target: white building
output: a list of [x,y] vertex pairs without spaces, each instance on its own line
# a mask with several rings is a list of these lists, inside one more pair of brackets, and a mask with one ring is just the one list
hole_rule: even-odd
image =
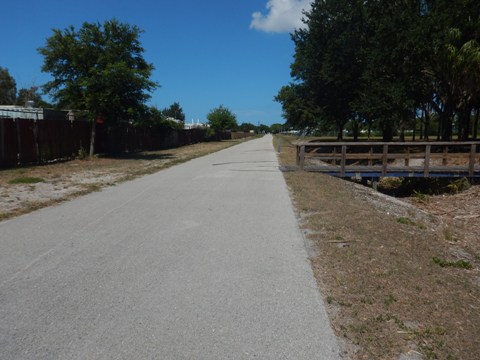
[[210,127],[208,125],[208,124],[201,123],[199,119],[195,122],[193,118],[191,122],[192,123],[185,123],[184,125],[184,129],[202,128]]

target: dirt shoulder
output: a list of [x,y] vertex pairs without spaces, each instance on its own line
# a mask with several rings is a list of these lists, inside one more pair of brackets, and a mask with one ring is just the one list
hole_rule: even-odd
[[[306,238],[313,248],[311,259],[315,275],[328,309],[333,328],[344,346],[345,358],[352,359],[477,359],[480,352],[480,250],[479,212],[480,186],[474,186],[467,191],[456,195],[434,196],[421,203],[413,199],[396,199],[360,185],[316,173],[298,172],[286,172],[285,176]],[[294,164],[294,150],[285,139],[279,158],[283,164]]]
[[233,140],[229,141],[200,143],[168,150],[134,153],[115,158],[101,157],[88,158],[83,160],[79,159],[40,166],[24,167],[0,170],[0,221],[44,207],[73,198],[144,175],[149,174],[185,161],[227,148],[245,140]]

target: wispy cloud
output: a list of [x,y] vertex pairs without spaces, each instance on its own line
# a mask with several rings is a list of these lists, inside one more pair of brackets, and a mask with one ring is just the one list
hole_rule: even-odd
[[249,28],[267,32],[273,33],[290,32],[295,29],[304,27],[306,25],[302,22],[303,10],[310,11],[312,0],[269,0],[266,5],[267,13],[255,12],[252,15],[253,18]]

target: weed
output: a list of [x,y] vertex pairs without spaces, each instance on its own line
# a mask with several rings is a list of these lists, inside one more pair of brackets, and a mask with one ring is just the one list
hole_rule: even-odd
[[76,157],[81,160],[85,160],[85,159],[89,158],[89,154],[83,146],[81,146],[77,153],[77,155]]
[[22,177],[18,178],[15,178],[9,181],[9,184],[32,184],[42,182],[46,181],[45,180],[41,178],[33,177]]
[[465,260],[451,261],[449,261],[435,257],[432,258],[433,262],[441,267],[451,267],[469,270],[473,268],[472,264],[469,262]]
[[438,357],[434,351],[433,348],[427,345],[422,345],[421,344],[420,349],[422,352],[426,357],[426,359],[432,359],[430,360],[437,359],[438,359]]
[[430,196],[429,195],[424,193],[420,191],[414,190],[413,193],[414,198],[419,201],[422,202],[428,202],[430,198]]
[[360,300],[360,301],[365,304],[370,305],[374,304],[373,303],[373,300],[372,299],[368,297],[365,297]]
[[457,242],[458,240],[457,236],[450,230],[449,229],[445,229],[444,232],[444,236],[446,241],[451,242]]
[[463,191],[469,189],[471,185],[468,179],[466,178],[462,178],[453,181],[447,185],[447,188],[450,192],[455,194]]
[[389,294],[384,300],[385,307],[386,305],[387,307],[391,305],[397,301],[397,299],[391,294]]
[[357,325],[351,325],[351,329],[356,332],[360,334],[364,334],[368,332],[368,326],[365,324],[359,324]]
[[416,226],[421,229],[424,230],[427,228],[424,224],[420,224],[415,222],[409,218],[405,217],[399,217],[398,219],[397,217],[397,222],[401,224],[412,226]]
[[398,219],[397,217],[397,222],[405,225],[409,225],[413,226],[417,224],[416,223],[410,219],[405,217],[399,217]]

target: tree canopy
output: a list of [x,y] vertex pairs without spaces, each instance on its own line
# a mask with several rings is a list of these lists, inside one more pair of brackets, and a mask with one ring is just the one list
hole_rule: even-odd
[[480,2],[473,0],[414,0],[382,1],[315,0],[310,11],[304,15],[306,27],[295,31],[291,36],[295,46],[294,60],[291,66],[292,83],[281,88],[275,99],[280,102],[288,125],[301,129],[310,128],[336,130],[338,138],[342,138],[345,127],[353,130],[355,137],[361,127],[375,128],[382,132],[385,140],[390,140],[395,132],[402,134],[406,128],[415,128],[419,114],[424,113],[421,125],[427,135],[430,119],[437,118],[438,136],[445,140],[451,139],[454,127],[460,138],[468,138],[471,134],[476,135],[476,127],[472,127],[472,116],[479,113],[480,105]]
[[232,130],[237,128],[237,123],[236,116],[231,110],[221,104],[219,107],[213,109],[208,113],[207,117],[210,128],[215,129],[213,130],[219,131]]
[[45,59],[41,70],[51,74],[53,79],[44,85],[44,88],[60,106],[85,111],[93,120],[101,116],[105,121],[107,126],[113,126],[139,117],[145,110],[145,103],[150,97],[149,93],[159,85],[150,79],[151,74],[154,67],[143,58],[144,49],[141,45],[139,38],[142,32],[138,27],[123,23],[114,19],[102,23],[84,23],[78,31],[72,26],[63,30],[53,29],[53,35],[48,38],[44,47],[37,50]]
[[182,108],[178,102],[174,102],[173,104],[166,108],[162,110],[162,114],[166,117],[168,117],[185,122],[185,115]]
[[15,103],[19,106],[26,106],[30,102],[32,102],[33,107],[38,108],[48,108],[53,106],[45,101],[43,99],[41,95],[37,86],[32,86],[29,88],[21,88],[18,92]]
[[7,68],[0,67],[0,105],[12,105],[15,103],[16,95],[16,84],[15,79],[11,76]]

